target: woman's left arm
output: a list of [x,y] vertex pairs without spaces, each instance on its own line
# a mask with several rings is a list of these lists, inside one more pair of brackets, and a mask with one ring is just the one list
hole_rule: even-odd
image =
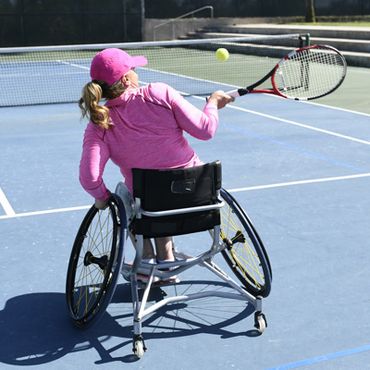
[[90,125],[94,124],[89,123],[84,136],[82,154],[80,164],[80,182],[83,188],[98,201],[104,202],[109,198],[110,194],[102,178],[105,166],[110,156],[108,147],[104,140],[104,130]]

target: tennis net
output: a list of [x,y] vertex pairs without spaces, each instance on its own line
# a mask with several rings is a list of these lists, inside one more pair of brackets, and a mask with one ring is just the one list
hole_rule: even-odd
[[[11,48],[0,48],[0,80],[1,84],[0,107],[57,103],[77,102],[80,97],[82,88],[90,79],[89,70],[92,57],[100,50],[110,47],[122,48],[132,55],[146,55],[149,65],[137,69],[141,83],[165,82],[184,94],[195,95],[207,95],[218,89],[226,90],[254,82],[268,72],[279,59],[292,49],[306,44],[309,38],[298,34],[284,35],[237,37],[171,41],[110,44],[100,44]],[[216,61],[215,50],[221,47],[227,48],[231,56],[227,62]],[[277,47],[283,43],[286,47]]]

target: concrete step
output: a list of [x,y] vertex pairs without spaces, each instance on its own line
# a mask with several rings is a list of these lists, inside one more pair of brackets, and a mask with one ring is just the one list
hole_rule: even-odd
[[[330,45],[336,48],[341,51],[358,52],[370,52],[370,40],[358,40],[348,39],[332,38],[310,37],[311,44],[319,44]],[[190,33],[188,34],[188,38],[213,38],[234,37],[238,37],[243,36],[239,33],[208,32],[204,32],[200,29],[199,31]],[[281,45],[288,46],[297,47],[297,40],[291,39],[284,39],[280,40],[276,39],[269,41],[256,41],[256,43],[275,45]],[[265,36],[261,34],[254,34],[246,33],[245,37]]]
[[249,25],[223,25],[203,28],[204,32],[214,32],[244,34],[244,33],[251,34],[271,34],[304,33],[310,33],[311,37],[330,38],[350,39],[359,40],[370,40],[370,28],[364,27],[340,27],[320,26],[286,25],[258,24],[260,25],[253,24]]
[[[217,43],[217,47],[223,47],[227,49],[231,53],[240,53],[242,54],[259,56],[276,58],[279,59],[291,51],[293,48],[289,46],[275,45],[269,45],[250,43],[244,43],[238,42],[238,43],[227,41],[229,42],[225,42]],[[215,50],[215,45],[211,43],[207,44],[201,44],[199,47],[204,50]]]
[[[340,50],[345,57],[349,66],[370,67],[370,28],[349,29],[349,27],[342,27],[336,29],[325,27],[325,35],[345,35],[350,36],[367,34],[367,39],[356,39],[324,36],[314,27],[300,26],[296,27],[277,25],[235,25],[231,26],[206,27],[196,32],[190,33],[187,37],[196,38],[210,38],[233,37],[239,37],[243,35],[251,37],[256,36],[286,34],[301,34],[310,33],[311,44],[328,44]],[[257,55],[262,55],[279,58],[293,48],[297,47],[297,40],[275,40],[268,41],[259,41],[259,43],[224,46],[232,52],[238,52]]]
[[347,39],[333,38],[329,38],[311,37],[311,44],[325,44],[330,45],[336,48],[341,51],[356,52],[361,52],[370,53],[370,40],[359,40]]
[[368,68],[370,67],[370,53],[350,52],[343,51],[342,53],[344,56],[349,66],[363,67]]

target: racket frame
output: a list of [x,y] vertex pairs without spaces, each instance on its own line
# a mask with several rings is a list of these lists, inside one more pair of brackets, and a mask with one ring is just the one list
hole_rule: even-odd
[[[345,59],[343,55],[335,48],[329,45],[325,45],[315,44],[316,45],[307,46],[303,47],[293,50],[286,55],[262,78],[256,82],[250,85],[245,88],[241,88],[233,90],[225,93],[235,98],[248,94],[253,93],[261,93],[277,95],[278,96],[289,99],[304,101],[316,99],[327,95],[331,93],[337,89],[342,83],[346,75],[347,69],[347,64]],[[322,94],[312,97],[295,97],[284,94],[277,86],[275,79],[276,72],[280,66],[288,60],[293,58],[297,54],[309,49],[323,49],[330,50],[338,54],[343,62],[343,70],[341,79],[338,82],[333,88]],[[255,89],[269,79],[271,77],[271,82],[272,88],[260,89]]]

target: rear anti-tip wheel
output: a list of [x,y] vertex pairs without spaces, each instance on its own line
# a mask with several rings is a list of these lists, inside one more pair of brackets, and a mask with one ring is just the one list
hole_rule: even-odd
[[144,340],[143,339],[141,335],[136,335],[138,336],[134,336],[133,343],[133,352],[137,358],[142,358],[147,349],[145,346]]
[[267,323],[266,318],[264,314],[260,312],[255,312],[255,316],[254,319],[255,321],[254,326],[260,334],[263,334],[267,326]]

